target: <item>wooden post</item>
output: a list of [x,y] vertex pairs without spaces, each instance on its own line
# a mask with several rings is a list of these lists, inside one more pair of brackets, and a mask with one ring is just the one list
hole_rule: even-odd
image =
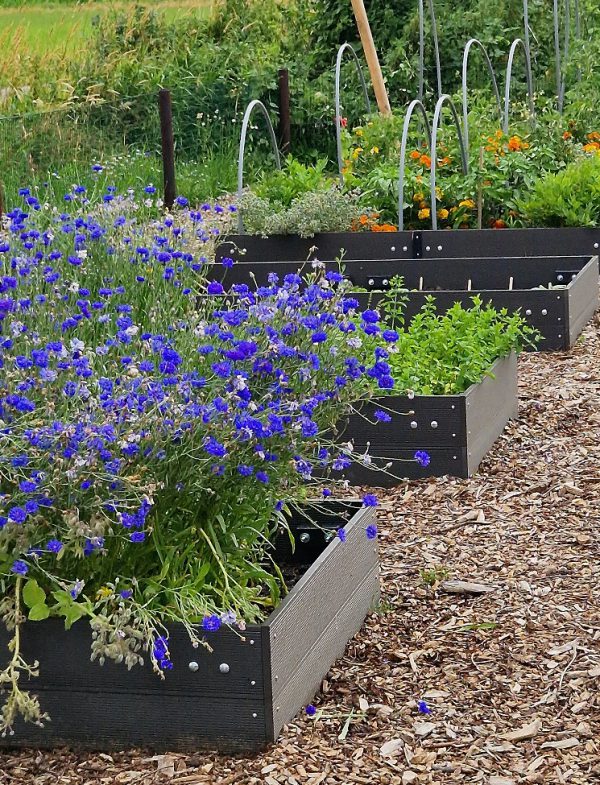
[[283,155],[290,154],[291,144],[290,100],[289,79],[289,73],[287,69],[280,69],[278,72],[278,82],[279,90],[278,94],[279,106],[279,133],[280,149]]
[[170,91],[165,89],[159,89],[159,108],[161,132],[162,157],[163,165],[164,195],[164,203],[167,208],[171,209],[174,203],[176,196],[175,163],[174,152],[174,140],[172,114],[172,104]]
[[387,116],[391,115],[391,110],[382,72],[373,39],[366,11],[363,0],[351,0],[352,6],[357,23],[360,36],[363,48],[369,69],[371,78],[379,110],[382,115]]

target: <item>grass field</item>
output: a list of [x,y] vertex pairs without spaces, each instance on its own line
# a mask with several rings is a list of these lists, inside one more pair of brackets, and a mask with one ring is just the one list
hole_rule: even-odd
[[[111,9],[115,9],[135,6],[135,2],[110,2],[77,3],[25,2],[20,5],[0,3],[0,36],[4,45],[0,59],[11,56],[11,51],[25,47],[38,54],[42,54],[57,51],[71,53],[81,47],[82,40],[91,32],[94,21]],[[212,0],[148,0],[139,4],[162,11],[172,18],[182,14],[207,14]]]

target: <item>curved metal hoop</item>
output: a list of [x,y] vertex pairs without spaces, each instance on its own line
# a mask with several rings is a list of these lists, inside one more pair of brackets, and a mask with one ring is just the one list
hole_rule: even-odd
[[[529,19],[529,9],[528,0],[523,0],[523,11],[524,33],[524,40],[525,46],[527,53],[527,58],[529,63],[531,64],[530,30]],[[533,87],[533,75],[530,72],[531,83]]]
[[[277,168],[281,170],[281,160],[274,129],[267,110],[263,103],[259,99],[254,99],[247,107],[243,119],[241,131],[238,159],[238,202],[242,195],[243,188],[244,162],[246,140],[250,119],[254,109],[259,108],[266,121],[273,151],[275,156]],[[239,233],[243,233],[243,220],[241,210],[238,215],[238,229]]]
[[[569,51],[571,28],[571,11],[570,0],[565,0],[564,5],[564,39],[562,55],[561,57],[559,6],[558,0],[553,0],[554,47],[555,51],[556,87],[557,102],[559,113],[562,114],[564,106],[564,99],[566,87],[566,68],[568,64],[570,52]],[[578,0],[575,0],[575,28],[576,36],[579,40],[581,29],[581,20]],[[578,80],[580,77],[580,72],[578,72]]]
[[399,176],[398,182],[399,186],[398,219],[398,230],[403,232],[404,224],[404,176],[406,161],[406,153],[409,127],[414,111],[418,109],[424,120],[430,151],[431,149],[431,133],[428,116],[422,100],[416,99],[410,103],[404,120],[401,144]]
[[504,108],[504,113],[503,132],[508,135],[509,123],[510,99],[510,91],[511,87],[513,63],[516,50],[520,45],[523,49],[525,54],[526,60],[527,86],[530,111],[533,123],[535,116],[535,109],[532,84],[531,67],[531,63],[526,46],[522,39],[515,39],[511,46],[509,54],[506,72]]
[[[425,39],[424,24],[424,5],[423,0],[419,0],[419,99],[423,100],[424,84],[424,43]],[[434,45],[435,62],[436,66],[437,88],[438,97],[442,96],[441,63],[439,49],[439,43],[434,5],[432,0],[428,0],[429,13],[431,18],[432,30],[432,34]]]
[[342,59],[345,51],[349,51],[353,58],[359,78],[361,82],[365,103],[366,113],[370,115],[371,107],[367,86],[360,61],[353,47],[349,43],[345,43],[340,46],[337,54],[335,74],[335,81],[336,141],[338,164],[338,169],[341,180],[343,184],[343,165],[341,131],[341,119],[340,88]]
[[467,101],[467,87],[468,65],[471,47],[475,45],[482,51],[492,83],[500,121],[502,118],[502,104],[496,77],[490,58],[484,45],[478,39],[472,38],[466,44],[463,55],[462,74],[462,99],[463,121],[463,136],[466,149],[469,150],[468,104]]
[[461,130],[459,117],[451,97],[446,94],[442,94],[437,102],[433,118],[431,137],[431,174],[430,181],[432,229],[437,231],[437,207],[436,184],[437,156],[437,136],[440,124],[441,114],[445,104],[449,106],[457,133],[461,154],[463,174],[468,175],[468,159],[463,137]]

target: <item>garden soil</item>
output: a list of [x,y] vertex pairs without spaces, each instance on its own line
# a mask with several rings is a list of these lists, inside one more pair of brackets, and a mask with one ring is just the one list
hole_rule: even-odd
[[567,353],[528,354],[519,358],[521,409],[472,480],[438,479],[409,484],[381,494],[382,603],[323,683],[316,720],[301,716],[284,730],[279,742],[263,754],[245,759],[208,754],[155,756],[137,751],[108,755],[55,752],[0,753],[0,785],[282,785],[409,785],[454,783],[576,785],[600,784],[600,321],[598,316],[574,349]]

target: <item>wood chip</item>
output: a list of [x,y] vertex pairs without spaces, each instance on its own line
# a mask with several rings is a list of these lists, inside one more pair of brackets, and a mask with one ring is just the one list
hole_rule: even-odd
[[542,723],[537,717],[534,721],[518,729],[505,733],[500,736],[508,741],[519,741],[533,738],[539,733],[542,727]]
[[478,583],[458,580],[448,580],[440,583],[439,589],[447,593],[458,594],[483,594],[495,591],[495,587]]

